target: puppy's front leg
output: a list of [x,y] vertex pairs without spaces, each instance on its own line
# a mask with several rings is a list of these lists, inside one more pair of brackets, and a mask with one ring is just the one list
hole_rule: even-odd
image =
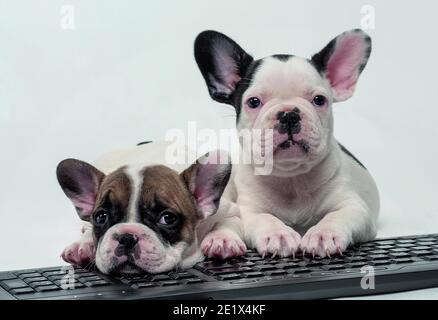
[[313,256],[318,255],[322,257],[329,256],[336,254],[342,254],[350,244],[357,242],[369,241],[375,238],[377,232],[376,219],[369,211],[365,205],[360,201],[351,200],[344,202],[341,206],[326,214],[320,222],[308,230],[303,237],[300,246],[302,251],[312,254]]
[[294,256],[299,248],[301,237],[297,232],[273,215],[268,213],[256,213],[252,212],[248,209],[241,208],[241,215],[244,228],[245,238],[246,242],[253,248],[254,248],[263,256],[270,254],[274,256],[278,255],[282,257]]
[[91,224],[87,222],[83,224],[81,238],[77,241],[65,248],[61,254],[63,260],[74,265],[84,266],[95,260],[95,245],[92,230]]
[[208,234],[205,236],[201,244],[201,250],[204,255],[211,258],[227,259],[244,255],[246,251],[246,246],[243,240],[243,236],[241,220],[238,206],[234,203],[225,199],[222,199],[217,213],[214,217],[211,217],[211,227],[207,227],[209,230]]

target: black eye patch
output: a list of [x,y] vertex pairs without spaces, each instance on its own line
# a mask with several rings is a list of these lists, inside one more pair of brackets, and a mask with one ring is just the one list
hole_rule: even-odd
[[[97,242],[102,237],[109,228],[116,224],[121,222],[125,217],[124,208],[116,201],[111,200],[110,191],[103,198],[103,200],[99,206],[95,209],[90,220],[93,225],[93,229]],[[106,221],[103,223],[98,223],[103,221],[102,217],[101,217],[104,212],[106,215]]]
[[[141,222],[147,226],[156,233],[161,236],[163,240],[171,244],[173,244],[182,240],[181,232],[184,222],[184,216],[172,209],[163,202],[155,198],[152,202],[146,205],[140,205],[139,208]],[[168,218],[163,216],[167,214],[168,215],[172,215],[172,219],[166,219]],[[159,221],[167,221],[172,223],[164,224]]]

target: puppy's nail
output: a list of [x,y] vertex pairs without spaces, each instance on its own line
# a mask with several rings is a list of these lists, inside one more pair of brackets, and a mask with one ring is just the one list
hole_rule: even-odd
[[338,247],[337,246],[337,250],[340,256],[343,256],[342,250]]
[[325,250],[328,257],[331,258],[331,257],[330,253],[328,249]]

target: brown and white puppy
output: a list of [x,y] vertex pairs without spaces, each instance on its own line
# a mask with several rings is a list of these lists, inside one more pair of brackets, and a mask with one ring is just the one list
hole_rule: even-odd
[[65,261],[79,265],[84,265],[94,262],[99,270],[106,274],[119,273],[124,274],[145,272],[154,273],[163,272],[176,268],[187,268],[204,258],[199,250],[197,231],[197,227],[201,221],[216,213],[220,198],[231,174],[231,164],[219,164],[217,159],[224,156],[218,152],[206,154],[180,173],[181,167],[172,168],[162,165],[163,159],[157,161],[164,153],[164,149],[150,144],[115,152],[102,157],[95,166],[79,160],[67,159],[59,164],[57,170],[58,181],[67,197],[72,201],[80,218],[88,223],[83,230],[82,238],[64,250],[62,256]]

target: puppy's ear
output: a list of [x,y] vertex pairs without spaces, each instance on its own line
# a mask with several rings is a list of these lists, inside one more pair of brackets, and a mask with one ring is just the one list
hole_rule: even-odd
[[335,101],[343,101],[349,98],[353,95],[359,76],[365,67],[371,52],[371,39],[363,30],[358,29],[349,31],[343,33],[334,39],[322,50],[312,57],[312,61],[318,71],[328,79],[332,88]]
[[223,151],[215,151],[206,154],[200,158],[186,170],[181,173],[181,175],[189,190],[195,199],[204,219],[216,212],[218,208],[220,199],[231,175],[231,161],[227,152]]
[[93,166],[85,162],[74,159],[66,159],[59,163],[57,170],[57,178],[60,185],[66,195],[73,203],[79,216],[82,220],[89,221],[92,212],[94,208],[100,185],[105,175]]
[[195,59],[205,80],[211,97],[215,100],[222,103],[232,104],[232,98],[237,84],[245,74],[248,67],[254,59],[248,54],[235,42],[223,34],[213,31],[204,31],[197,36],[194,46]]

